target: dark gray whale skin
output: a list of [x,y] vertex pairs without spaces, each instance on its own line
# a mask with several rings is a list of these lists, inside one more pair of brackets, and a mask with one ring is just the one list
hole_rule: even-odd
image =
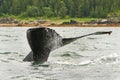
[[58,33],[57,34],[55,30],[48,28],[41,27],[39,28],[32,28],[27,30],[27,36],[28,42],[32,51],[25,57],[23,61],[31,61],[43,63],[43,62],[47,61],[47,60],[49,56],[50,52],[56,49],[61,47],[74,41],[77,39],[88,36],[93,35],[107,34],[111,34],[113,32],[111,31],[107,31],[97,32],[85,35],[79,37],[69,38],[62,38]]
[[27,36],[28,42],[30,46],[32,51],[29,53],[23,61],[32,61],[39,62],[43,62],[47,61],[48,57],[50,52],[62,46],[63,46],[62,39],[62,38],[59,34],[55,32],[55,30],[49,28],[45,28],[41,27],[43,28],[32,28],[27,30]]

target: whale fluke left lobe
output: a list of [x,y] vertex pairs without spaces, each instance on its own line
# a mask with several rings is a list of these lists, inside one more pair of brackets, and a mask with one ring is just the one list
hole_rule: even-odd
[[22,60],[25,61],[33,61],[33,52],[32,51]]

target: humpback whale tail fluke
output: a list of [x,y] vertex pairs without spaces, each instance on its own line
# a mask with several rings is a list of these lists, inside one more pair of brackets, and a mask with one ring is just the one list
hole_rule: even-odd
[[58,33],[57,34],[55,30],[48,28],[40,27],[42,28],[32,28],[27,30],[27,37],[29,45],[30,45],[31,51],[24,59],[23,61],[32,61],[42,63],[46,61],[47,61],[48,57],[49,57],[49,53],[54,50],[61,47],[74,41],[77,39],[92,35],[108,34],[110,34],[113,32],[111,31],[104,31],[92,33],[85,35],[77,37],[71,38],[62,38]]
[[86,37],[92,35],[98,35],[109,34],[109,35],[113,32],[111,31],[100,31],[96,32],[88,34],[82,36],[70,38],[64,38],[63,41],[64,46],[65,45],[70,43],[80,38]]

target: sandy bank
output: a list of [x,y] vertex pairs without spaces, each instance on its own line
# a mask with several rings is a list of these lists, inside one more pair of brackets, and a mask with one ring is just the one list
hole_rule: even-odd
[[46,27],[120,27],[120,24],[62,24],[48,23],[41,24],[35,23],[26,23],[28,24],[24,23],[26,24],[0,24],[0,27],[39,27],[37,26]]

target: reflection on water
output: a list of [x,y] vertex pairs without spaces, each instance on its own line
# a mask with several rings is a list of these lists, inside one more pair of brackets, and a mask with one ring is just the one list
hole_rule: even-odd
[[70,44],[63,47],[52,52],[51,53],[47,63],[36,65],[35,64],[34,66],[32,62],[23,62],[24,57],[28,54],[30,50],[26,37],[26,30],[29,28],[19,28],[15,27],[7,28],[3,27],[5,28],[0,28],[0,76],[0,80],[120,80],[120,75],[119,77],[120,71],[120,42],[119,44],[120,38],[120,32],[119,34],[120,28],[54,28],[58,33],[64,37],[74,37],[83,35],[88,33],[92,33],[98,31],[111,31],[112,29],[113,33],[109,36],[110,35],[103,35],[91,36],[84,38],[78,40]]

